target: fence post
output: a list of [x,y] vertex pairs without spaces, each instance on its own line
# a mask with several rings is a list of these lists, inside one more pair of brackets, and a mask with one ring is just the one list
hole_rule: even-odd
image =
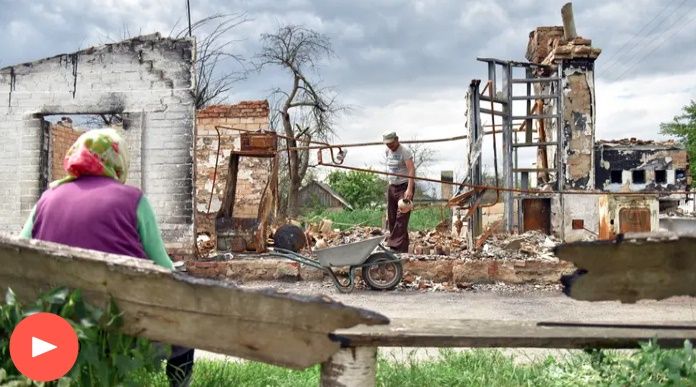
[[377,347],[349,347],[341,349],[333,355],[326,361],[321,364],[320,387],[374,387],[376,382],[377,354]]

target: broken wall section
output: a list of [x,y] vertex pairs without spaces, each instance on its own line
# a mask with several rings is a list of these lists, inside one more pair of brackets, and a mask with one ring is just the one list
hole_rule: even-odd
[[128,183],[140,187],[151,201],[168,251],[173,255],[192,255],[195,249],[193,219],[193,140],[195,107],[193,93],[193,40],[163,38],[158,34],[154,34],[0,69],[0,132],[0,146],[4,151],[0,163],[0,194],[6,199],[0,205],[0,231],[15,233],[19,231],[46,185],[48,172],[48,141],[42,117],[50,115],[117,114],[124,116],[124,127],[129,147],[133,149]]
[[595,130],[595,101],[594,78],[594,59],[567,58],[561,62],[562,120],[562,138],[561,161],[565,168],[563,185],[565,189],[588,190],[594,189],[594,152]]
[[606,141],[600,141],[596,148],[596,179],[598,188],[610,192],[619,192],[660,191],[669,196],[669,191],[685,191],[690,187],[689,162],[687,152],[683,146],[675,142],[663,142],[632,140]]
[[[225,195],[225,189],[229,175],[230,154],[241,149],[240,131],[222,128],[218,128],[220,134],[219,141],[216,126],[232,127],[248,131],[269,130],[269,103],[264,101],[246,101],[233,105],[221,105],[211,106],[198,111],[197,118],[196,155],[196,188],[197,234],[208,233],[213,239],[212,245],[216,245],[215,236],[215,218],[222,205]],[[247,218],[256,218],[263,193],[271,176],[272,159],[265,158],[241,157],[237,179],[236,198],[233,211],[236,217]]]

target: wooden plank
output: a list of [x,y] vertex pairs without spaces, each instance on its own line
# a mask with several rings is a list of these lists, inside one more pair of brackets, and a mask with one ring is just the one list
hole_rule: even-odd
[[671,233],[651,233],[647,234],[626,234],[613,241],[577,242],[556,246],[555,253],[559,258],[573,263],[577,268],[587,270],[586,274],[574,278],[567,293],[574,299],[591,301],[618,300],[625,302],[635,302],[642,299],[663,299],[674,296],[696,296],[696,235],[679,235]]
[[309,297],[280,293],[270,290],[244,290],[224,282],[194,278],[160,268],[149,261],[73,248],[45,242],[21,240],[0,235],[0,283],[3,290],[10,286],[21,300],[32,300],[41,292],[59,286],[82,289],[87,299],[101,306],[111,295],[124,315],[124,332],[163,342],[196,348],[294,368],[303,368],[325,361],[340,348],[339,343],[329,338],[329,333],[337,329],[351,327],[357,324],[388,324],[388,318],[374,312],[345,306],[326,297]]
[[667,347],[681,347],[685,339],[696,340],[696,324],[692,324],[694,329],[672,329],[685,328],[681,322],[678,326],[665,329],[652,328],[648,329],[643,326],[612,328],[603,325],[593,326],[546,326],[542,323],[533,321],[470,320],[400,319],[383,326],[357,326],[353,328],[337,331],[336,335],[348,346],[363,347],[473,347],[566,348],[636,348],[640,342],[656,338],[661,345]]

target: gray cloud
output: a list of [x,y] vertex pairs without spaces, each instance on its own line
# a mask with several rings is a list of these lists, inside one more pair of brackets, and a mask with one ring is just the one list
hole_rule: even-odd
[[[344,102],[356,108],[341,121],[341,138],[345,140],[371,140],[385,127],[399,128],[406,137],[428,138],[438,135],[453,135],[463,131],[463,98],[470,79],[486,77],[485,65],[475,60],[479,56],[523,60],[529,32],[536,26],[561,24],[560,9],[566,0],[465,1],[423,0],[404,1],[390,0],[285,0],[191,0],[194,20],[216,13],[245,12],[250,21],[233,31],[230,37],[236,40],[235,51],[250,58],[259,50],[259,34],[269,32],[286,23],[303,24],[328,35],[333,41],[336,57],[322,62],[319,76],[325,85],[334,87]],[[597,63],[598,93],[598,132],[604,137],[617,137],[632,133],[636,136],[657,137],[657,126],[661,120],[668,120],[696,91],[693,63],[696,59],[696,41],[692,38],[696,24],[696,8],[690,0],[655,1],[647,0],[585,0],[574,3],[577,32],[604,50]],[[132,35],[157,31],[167,34],[173,26],[184,27],[186,1],[146,0],[40,0],[26,1],[0,0],[0,67],[33,60],[114,40],[128,32]],[[276,69],[267,69],[238,84],[229,100],[266,98],[272,88],[286,85],[288,79]],[[458,166],[464,158],[460,144],[442,146],[439,167]],[[379,151],[350,151],[353,163],[363,165],[379,162]],[[645,94],[656,93],[665,101],[646,105]],[[237,64],[229,63],[227,68],[236,69]],[[614,81],[622,73],[621,83]]]

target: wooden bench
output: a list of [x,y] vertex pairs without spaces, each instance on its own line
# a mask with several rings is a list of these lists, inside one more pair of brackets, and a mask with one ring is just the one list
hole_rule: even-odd
[[57,287],[67,287],[81,290],[85,298],[96,305],[106,305],[111,298],[122,312],[124,333],[157,341],[216,352],[291,368],[302,369],[324,361],[340,349],[340,343],[330,339],[330,332],[360,324],[387,324],[389,319],[377,313],[347,306],[324,297],[311,297],[279,293],[269,289],[252,290],[239,288],[223,282],[190,277],[161,268],[146,260],[107,254],[38,241],[20,240],[12,237],[0,236],[0,296],[4,296],[6,289],[11,288],[21,302],[31,302],[41,293]]
[[526,348],[547,348],[570,349],[597,348],[637,348],[640,342],[656,339],[661,346],[668,348],[682,347],[685,339],[696,340],[696,324],[674,323],[667,324],[661,323],[622,324],[609,322],[587,323],[484,320],[440,320],[407,319],[391,321],[390,325],[374,326],[360,326],[335,332],[331,337],[342,343],[342,349],[321,365],[321,386],[375,386],[377,351],[378,347],[406,347]]
[[[78,249],[47,243],[0,236],[0,285],[14,289],[20,299],[31,301],[42,291],[61,286],[82,289],[87,299],[101,303],[112,297],[124,314],[124,333],[298,369],[321,363],[321,386],[375,386],[377,347],[621,348],[636,348],[640,342],[656,338],[663,347],[680,347],[685,339],[696,341],[696,326],[682,323],[666,324],[557,323],[521,321],[455,320],[394,320],[387,326],[388,319],[374,312],[346,306],[326,298],[279,294],[270,290],[244,290],[222,282],[185,277],[157,267],[148,261]],[[651,235],[651,242],[642,241],[625,244],[585,244],[571,245],[559,251],[559,256],[568,255],[577,260],[587,256],[604,258],[596,249],[611,251],[616,260],[628,260],[650,245],[652,254],[637,258],[644,266],[625,264],[623,270],[616,264],[603,271],[593,268],[598,262],[581,262],[592,269],[578,284],[578,294],[589,299],[610,299],[616,294],[625,295],[627,300],[666,294],[696,294],[695,281],[686,281],[693,272],[694,260],[681,260],[683,250],[693,255],[696,238],[677,240],[673,238],[657,241]],[[656,269],[666,265],[674,276],[664,275],[661,287],[672,286],[669,293],[649,281]],[[650,257],[669,263],[647,269]],[[630,266],[637,266],[630,281],[622,278]],[[614,282],[622,285],[622,293],[611,287]],[[598,272],[599,283],[593,280],[593,272]]]

